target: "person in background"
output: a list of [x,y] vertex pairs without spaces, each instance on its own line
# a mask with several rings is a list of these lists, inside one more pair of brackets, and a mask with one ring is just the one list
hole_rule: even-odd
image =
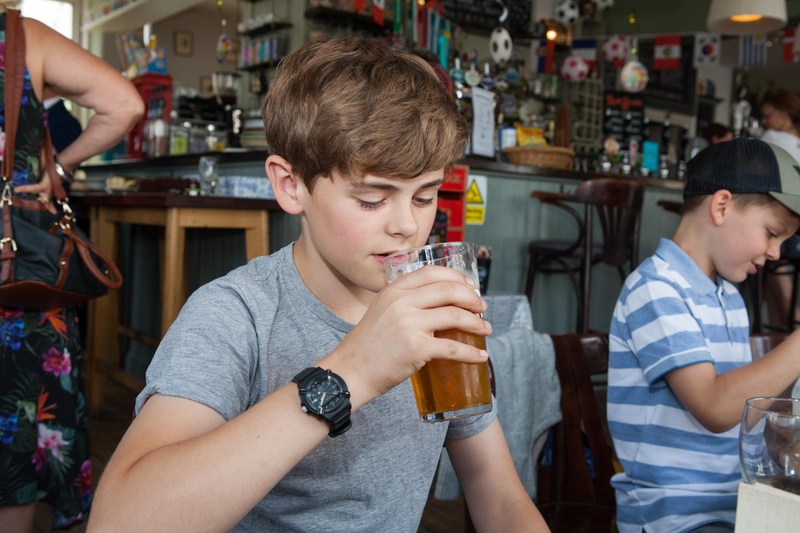
[[[92,500],[92,484],[84,390],[84,371],[75,307],[45,312],[0,307],[0,529],[4,533],[30,533],[33,527],[35,501],[52,505],[52,529],[63,529],[86,520]],[[95,111],[83,132],[57,155],[57,160],[67,174],[84,160],[116,144],[145,111],[136,89],[109,65],[36,20],[24,19],[26,73],[16,142],[14,175],[12,181],[15,194],[29,193],[48,206],[52,200],[51,182],[46,172],[38,173],[39,152],[47,125],[47,115],[42,103],[46,92],[62,96]],[[0,30],[5,29],[8,8],[12,3],[1,3]]]
[[[800,125],[800,96],[787,91],[780,91],[766,95],[761,106],[761,124],[766,129],[760,139],[781,147],[791,154],[800,165],[800,138],[798,134],[798,125]],[[788,324],[789,312],[794,313],[795,322],[800,322],[800,309],[790,310],[793,285],[788,267],[782,266],[774,270],[770,268],[764,270],[764,294],[770,325],[774,327],[783,328]],[[782,246],[782,254],[800,255],[800,237],[794,234]]]
[[[270,532],[308,531],[416,533],[444,443],[479,531],[544,532],[549,530],[520,481],[495,412],[429,425],[420,421],[408,377],[433,358],[483,364],[489,355],[474,346],[433,337],[434,331],[456,328],[485,337],[492,327],[477,315],[487,308],[470,279],[453,269],[426,267],[387,284],[383,262],[387,254],[425,244],[434,222],[438,192],[453,161],[462,155],[469,138],[468,125],[431,66],[414,54],[392,48],[385,40],[352,38],[308,42],[283,59],[262,107],[269,152],[265,169],[282,209],[299,217],[302,232],[297,241],[268,256],[262,256],[195,291],[163,339],[147,371],[147,385],[136,400],[136,416],[103,473],[87,531]],[[301,397],[317,388],[299,389],[305,375],[322,374],[318,383],[331,383],[316,395],[321,406],[336,405],[336,416],[302,410]]]
[[713,123],[705,128],[702,133],[702,135],[711,145],[722,142],[733,140],[734,134],[732,129],[720,123]]
[[615,450],[625,471],[612,477],[617,499],[617,523],[621,533],[733,532],[740,472],[738,453],[739,425],[747,398],[788,395],[800,373],[800,331],[790,336],[779,347],[753,363],[749,340],[749,322],[744,302],[735,285],[778,256],[781,243],[800,227],[800,180],[793,158],[784,149],[759,140],[742,138],[709,146],[689,162],[681,221],[672,240],[662,239],[655,254],[644,261],[626,280],[615,308],[609,334],[608,419]]

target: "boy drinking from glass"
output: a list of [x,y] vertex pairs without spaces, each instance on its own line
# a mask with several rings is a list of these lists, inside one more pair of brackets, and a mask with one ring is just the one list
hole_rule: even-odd
[[136,417],[107,468],[97,494],[90,527],[102,531],[279,531],[416,532],[443,444],[447,446],[479,531],[547,531],[545,524],[521,485],[494,413],[430,426],[419,421],[408,377],[433,358],[480,363],[488,354],[465,344],[434,338],[432,332],[454,328],[484,336],[492,330],[478,315],[486,306],[469,278],[452,269],[427,267],[387,286],[382,259],[393,252],[425,244],[435,218],[437,193],[450,163],[462,153],[468,139],[467,126],[430,65],[379,40],[349,39],[308,43],[285,59],[262,107],[269,152],[265,168],[281,208],[300,217],[302,232],[297,242],[269,256],[260,258],[195,291],[163,340],[147,372],[147,385],[136,401]]

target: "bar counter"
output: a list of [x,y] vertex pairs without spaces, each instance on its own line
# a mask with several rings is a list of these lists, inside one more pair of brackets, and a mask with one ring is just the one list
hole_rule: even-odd
[[[574,221],[566,214],[529,197],[532,190],[571,192],[585,180],[609,177],[638,180],[646,185],[640,240],[640,260],[653,254],[661,237],[672,237],[680,218],[656,205],[659,200],[681,201],[684,185],[682,181],[517,165],[480,158],[468,158],[463,162],[470,165],[470,174],[487,176],[487,206],[484,225],[467,225],[466,239],[480,245],[492,246],[493,258],[488,291],[519,294],[523,292],[528,259],[527,246],[531,239],[574,239],[577,231]],[[537,331],[559,334],[574,330],[577,305],[572,287],[565,275],[541,275],[536,279],[532,307],[534,326]],[[97,163],[84,166],[90,187],[102,189],[102,180],[111,175],[136,176],[181,176],[196,173],[200,154],[165,157],[153,160]],[[593,268],[591,329],[607,333],[613,308],[621,287],[621,281],[616,269],[600,264]],[[220,176],[244,175],[265,177],[264,164],[266,156],[262,150],[211,154],[219,156]],[[300,232],[298,217],[274,210],[269,215],[269,235],[270,251],[274,251],[296,239]],[[216,252],[244,257],[243,242],[225,243],[226,248]],[[595,224],[596,240],[600,239],[599,224]]]

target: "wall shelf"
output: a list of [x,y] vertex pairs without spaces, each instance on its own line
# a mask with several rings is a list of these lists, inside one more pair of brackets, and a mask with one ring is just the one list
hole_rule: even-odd
[[292,24],[288,22],[275,22],[271,23],[268,23],[243,32],[239,32],[240,36],[251,38],[267,34],[292,27]]
[[137,0],[108,14],[82,25],[81,30],[85,32],[95,32],[100,33],[121,32],[141,29],[145,24],[158,22],[203,3],[207,0]]

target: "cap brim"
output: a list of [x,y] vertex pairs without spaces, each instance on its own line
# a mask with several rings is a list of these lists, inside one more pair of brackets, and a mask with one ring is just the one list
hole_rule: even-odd
[[800,216],[800,196],[792,194],[772,192],[767,193],[774,198],[788,209],[794,213],[795,215]]

